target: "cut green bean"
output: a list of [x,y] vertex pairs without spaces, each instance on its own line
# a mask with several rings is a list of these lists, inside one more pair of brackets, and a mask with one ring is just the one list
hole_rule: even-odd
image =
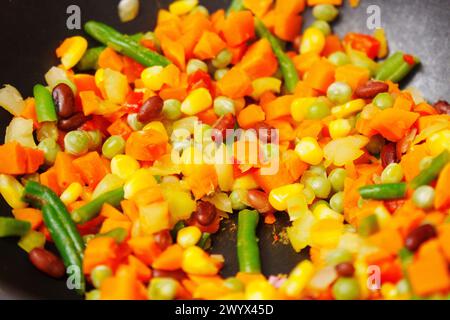
[[105,203],[109,204],[115,207],[119,206],[121,201],[124,199],[124,192],[123,188],[119,188],[108,192],[104,193],[85,205],[77,209],[72,212],[72,218],[76,223],[81,224],[85,223],[91,220],[97,216],[100,212],[102,208]]
[[28,232],[31,228],[31,224],[29,222],[17,220],[13,218],[10,218],[0,217],[0,237],[11,237],[15,236],[19,237],[23,236],[28,233]]
[[76,66],[79,71],[85,71],[96,70],[98,67],[98,62],[100,55],[105,49],[106,47],[100,46],[102,47],[97,47],[88,49],[80,61]]
[[119,244],[124,242],[128,234],[126,230],[122,228],[116,228],[108,232],[96,235],[95,238],[107,237],[112,238]]
[[256,229],[259,219],[259,213],[254,210],[244,210],[239,212],[238,223],[237,250],[240,272],[249,273],[261,273],[261,268],[260,256],[258,242],[256,235]]
[[170,62],[167,58],[142,46],[129,36],[122,34],[113,28],[100,22],[90,21],[85,24],[85,31],[94,38],[103,44],[109,46],[115,50],[135,60],[146,67],[159,66],[166,66],[170,64]]
[[35,100],[36,108],[36,112],[37,118],[39,123],[46,122],[52,122],[58,120],[57,116],[56,109],[52,96],[51,92],[45,87],[42,85],[36,84],[33,91]]
[[380,184],[365,186],[359,189],[359,193],[363,199],[384,200],[397,199],[404,198],[406,194],[407,188],[407,183],[394,183],[392,184]]
[[375,77],[376,80],[386,81],[389,80],[396,83],[400,82],[416,65],[420,63],[420,61],[417,57],[404,54],[403,52],[396,52],[385,61],[381,65],[378,70]]
[[228,6],[227,14],[228,16],[231,12],[236,11],[240,11],[244,9],[245,8],[244,5],[243,0],[232,0],[232,1],[229,7]]
[[420,172],[419,175],[414,178],[410,183],[410,187],[414,190],[421,186],[429,184],[437,178],[442,170],[450,160],[450,153],[446,150],[445,150],[432,160],[428,167]]

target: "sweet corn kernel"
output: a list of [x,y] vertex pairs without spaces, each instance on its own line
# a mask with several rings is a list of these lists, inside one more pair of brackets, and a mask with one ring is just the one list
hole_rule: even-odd
[[0,192],[3,197],[10,207],[14,209],[19,209],[27,207],[26,203],[22,201],[22,196],[24,191],[24,187],[13,177],[5,174],[0,174]]
[[311,243],[309,244],[313,247],[324,248],[333,248],[337,246],[339,242],[341,235],[343,234],[344,226],[342,222],[335,219],[324,219],[314,222],[316,223],[312,226],[310,238]]
[[308,283],[312,277],[314,273],[314,268],[313,264],[309,261],[305,260],[298,265],[291,273],[288,279],[282,285],[280,289],[283,293],[289,297],[294,298],[299,298]]
[[308,108],[316,102],[317,98],[313,98],[310,97],[306,98],[301,98],[295,99],[291,105],[291,114],[294,120],[296,121],[300,121],[304,120],[307,113]]
[[323,32],[316,28],[312,27],[310,27],[304,32],[302,40],[300,49],[300,53],[303,54],[311,52],[319,54],[322,52],[325,46],[325,37]]
[[76,36],[67,39],[63,42],[61,46],[56,51],[58,57],[61,58],[62,65],[67,69],[73,68],[81,59],[85,53],[88,47],[88,43],[86,39],[80,36]]
[[169,7],[170,14],[171,13],[180,16],[184,15],[192,11],[198,4],[198,0],[180,0],[173,2]]
[[238,190],[246,190],[257,189],[259,186],[257,182],[256,182],[251,174],[247,174],[234,180],[232,188],[233,191]]
[[104,69],[101,68],[97,70],[95,74],[95,82],[97,87],[99,88],[103,88],[104,80]]
[[357,99],[348,102],[342,105],[332,108],[332,114],[337,118],[345,118],[350,116],[363,110],[363,109],[366,105],[365,101],[362,99]]
[[168,134],[166,129],[164,125],[161,121],[153,121],[146,125],[143,129],[144,131],[149,130],[154,130],[159,132],[165,136],[168,140]]
[[352,127],[349,120],[345,119],[336,119],[338,120],[331,121],[329,125],[329,128],[330,136],[334,139],[345,137],[349,135],[351,131]]
[[116,155],[111,161],[111,172],[116,175],[120,178],[124,180],[126,180],[130,178],[136,171],[140,169],[140,165],[138,161],[132,157],[131,157],[127,155]]
[[398,296],[398,291],[395,285],[394,285],[390,283],[386,283],[381,286],[381,293],[383,297],[384,298],[388,300],[393,300],[397,298]]
[[194,226],[189,226],[191,227],[186,227],[180,230],[177,235],[177,242],[181,247],[186,248],[194,246],[198,243],[202,235],[202,233],[199,228],[198,228]]
[[69,205],[73,203],[77,200],[79,199],[83,192],[83,188],[81,184],[76,182],[71,184],[70,184],[68,188],[61,194],[60,198],[62,202],[66,205]]
[[305,137],[300,140],[295,149],[301,160],[311,165],[317,165],[321,163],[323,159],[324,154],[322,149],[319,145],[316,139],[309,137]]
[[369,295],[369,282],[368,267],[363,258],[358,258],[354,263],[355,273],[355,277],[359,283],[361,299],[366,299]]
[[150,170],[146,169],[139,169],[127,180],[124,186],[125,199],[130,199],[140,191],[149,188],[156,186],[157,182]]
[[213,101],[210,93],[207,89],[203,88],[199,88],[191,92],[181,105],[181,110],[184,114],[191,115],[195,115],[207,109],[212,106]]
[[381,229],[382,228],[383,228],[391,221],[392,217],[388,210],[384,207],[386,206],[380,205],[382,206],[377,207],[374,212],[377,218],[378,223]]
[[251,96],[256,100],[259,100],[262,94],[266,92],[280,93],[282,81],[279,79],[271,77],[266,77],[262,78],[258,78],[252,82],[253,91]]
[[277,294],[276,290],[268,281],[264,280],[256,280],[258,281],[253,281],[248,284],[246,288],[245,297],[248,300],[274,300],[277,298]]
[[182,270],[189,274],[197,275],[210,276],[216,275],[218,273],[219,269],[216,263],[209,257],[207,253],[197,246],[193,246],[188,248],[183,252],[182,263]]
[[283,211],[287,210],[288,205],[287,200],[292,197],[301,194],[303,190],[304,186],[298,183],[296,184],[292,184],[283,186],[272,190],[269,195],[269,201],[273,208],[279,211]]
[[326,205],[324,204],[320,204],[314,208],[313,213],[314,217],[319,220],[328,219],[334,219],[338,221],[343,222],[344,218],[343,215],[333,210]]
[[287,211],[290,218],[290,221],[294,221],[302,217],[305,213],[309,211],[307,201],[305,196],[303,192],[297,194],[293,196],[288,197],[286,201],[287,205]]
[[446,129],[448,130],[443,130],[432,135],[427,139],[426,144],[429,151],[432,156],[436,156],[440,154],[441,152],[445,150],[449,150],[450,152],[450,129]]
[[145,86],[150,89],[154,91],[157,91],[161,89],[164,83],[163,74],[163,70],[165,69],[161,66],[154,66],[146,69],[142,72],[141,77],[142,81],[143,81]]

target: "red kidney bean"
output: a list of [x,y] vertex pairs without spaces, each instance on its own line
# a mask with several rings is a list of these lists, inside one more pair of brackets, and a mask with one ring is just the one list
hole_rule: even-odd
[[386,92],[388,92],[389,88],[388,84],[378,81],[368,81],[367,83],[361,86],[356,89],[355,94],[358,98],[367,99],[371,99],[375,98],[378,94]]
[[405,245],[407,249],[413,252],[415,252],[422,244],[428,240],[436,237],[437,233],[435,227],[429,224],[425,224],[418,227],[412,231],[408,234],[405,240]]
[[339,276],[344,277],[351,277],[354,275],[355,271],[355,269],[352,263],[346,262],[345,263],[341,263],[336,265],[335,268],[336,271]]
[[182,281],[182,280],[187,278],[187,277],[186,273],[181,270],[173,271],[166,271],[162,270],[154,269],[152,274],[153,278],[170,278],[178,281]]
[[227,138],[227,130],[234,129],[236,122],[235,118],[232,114],[228,114],[223,116],[214,124],[213,129],[217,132],[213,132],[213,136],[212,137],[213,141],[216,141],[222,139],[222,142],[225,142]]
[[450,115],[450,105],[447,101],[443,100],[441,100],[437,102],[432,106],[439,112],[437,113],[443,114]]
[[171,234],[169,230],[164,230],[154,234],[154,238],[155,242],[158,246],[160,249],[164,250],[166,249],[173,244],[173,240]]
[[138,115],[138,121],[142,123],[147,123],[157,118],[161,113],[163,109],[164,103],[164,101],[158,96],[154,96],[147,99],[139,110]]
[[59,117],[65,119],[70,118],[75,112],[75,98],[72,90],[66,83],[61,83],[56,86],[53,90],[52,95],[56,106],[57,112]]
[[276,139],[276,137],[277,133],[275,128],[267,124],[262,122],[262,123],[257,124],[254,129],[255,129],[257,134],[260,141],[264,143],[269,143],[273,142],[272,140]]
[[396,150],[396,144],[394,143],[386,143],[388,144],[384,145],[381,151],[381,155],[380,155],[382,162],[382,166],[385,167],[392,163],[394,163],[398,162]]
[[193,214],[193,216],[198,223],[203,226],[207,226],[211,225],[214,221],[216,217],[217,214],[216,209],[214,205],[208,202],[199,202],[197,207],[197,211]]
[[86,123],[89,119],[89,117],[87,117],[82,113],[77,113],[67,119],[60,120],[58,123],[58,128],[63,131],[69,132],[75,130],[79,128]]
[[65,267],[61,259],[56,256],[52,253],[44,249],[40,248],[34,248],[29,254],[29,258],[31,262],[37,269],[53,278],[60,278],[64,276],[66,271],[65,272]]
[[247,196],[250,206],[257,210],[258,212],[263,213],[267,213],[271,211],[273,211],[273,209],[268,200],[268,195],[265,193],[261,191],[257,190],[249,190]]

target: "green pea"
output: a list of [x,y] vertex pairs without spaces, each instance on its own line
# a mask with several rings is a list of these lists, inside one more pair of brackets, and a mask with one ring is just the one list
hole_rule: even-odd
[[433,157],[429,156],[425,157],[421,160],[419,164],[419,168],[421,171],[424,170],[429,167],[432,161],[433,161]]
[[232,205],[233,210],[237,210],[238,211],[243,210],[247,207],[245,203],[241,200],[245,198],[248,191],[241,189],[238,190],[234,190],[233,193],[232,191],[229,197]]
[[323,200],[317,200],[319,201],[316,201],[310,206],[310,210],[313,211],[319,206],[324,205],[330,208],[330,204],[327,201]]
[[315,198],[315,194],[313,190],[308,186],[305,186],[303,190],[303,193],[307,202],[307,203],[311,203]]
[[435,190],[430,186],[425,185],[418,188],[415,191],[412,198],[414,204],[418,207],[424,209],[429,209],[433,208],[435,195]]
[[325,258],[326,263],[329,265],[333,266],[342,263],[348,262],[352,262],[353,260],[353,254],[349,251],[345,249],[335,249],[327,254]]
[[400,164],[395,163],[391,163],[384,169],[381,175],[381,182],[384,183],[398,183],[402,181],[404,176],[403,170]]
[[99,130],[94,130],[96,131],[87,131],[87,135],[88,134],[90,139],[89,142],[89,149],[90,151],[94,151],[98,149],[102,144],[102,138],[101,134]]
[[334,6],[329,4],[318,4],[320,5],[316,5],[313,9],[313,15],[317,20],[321,20],[329,22],[335,20],[339,13],[338,9]]
[[316,166],[311,166],[308,171],[309,172],[313,173],[314,175],[327,176],[326,168],[322,165],[314,165]]
[[344,209],[344,193],[342,192],[338,192],[331,197],[330,201],[330,205],[333,210],[339,213],[343,213]]
[[206,72],[208,72],[208,67],[206,63],[200,60],[196,59],[190,59],[188,63],[186,69],[188,75],[190,75],[200,70]]
[[375,106],[383,110],[386,109],[391,108],[394,104],[394,99],[391,94],[387,93],[380,93],[374,98],[373,103]]
[[162,112],[166,119],[174,121],[179,119],[182,117],[181,106],[181,102],[175,99],[171,99],[164,101],[164,104]]
[[208,9],[205,7],[201,5],[198,6],[191,11],[190,14],[196,14],[200,13],[207,17],[209,17],[210,14]]
[[327,199],[329,197],[331,190],[331,185],[329,181],[326,177],[321,176],[317,176],[307,180],[307,184],[314,192],[317,198],[323,199]]
[[330,107],[325,99],[321,99],[319,98],[307,109],[306,119],[311,120],[320,120],[330,115],[331,113]]
[[223,116],[228,114],[230,113],[234,115],[235,113],[235,102],[231,99],[226,97],[220,96],[221,97],[217,97],[214,101],[214,109],[215,113],[219,116]]
[[38,148],[39,149],[44,152],[45,163],[48,165],[52,165],[55,162],[57,155],[61,150],[60,146],[58,144],[54,139],[50,138],[46,138],[39,143]]
[[86,300],[95,301],[101,300],[101,294],[100,290],[96,290],[98,289],[94,290],[90,290],[92,291],[86,293]]
[[333,191],[338,192],[343,191],[344,189],[344,184],[347,173],[345,169],[341,168],[337,168],[337,169],[332,170],[328,178],[331,184]]
[[224,282],[225,287],[226,287],[232,291],[235,292],[243,292],[245,289],[245,285],[238,279],[234,277],[229,277],[231,278],[227,278]]
[[401,295],[405,295],[410,293],[411,291],[409,283],[406,279],[403,279],[399,281],[396,286],[397,288],[398,293]]
[[139,121],[138,120],[138,114],[136,113],[132,113],[127,116],[127,122],[130,127],[135,131],[139,131],[143,129],[144,125],[144,124]]
[[40,142],[48,138],[50,138],[54,140],[58,140],[59,133],[57,127],[56,122],[44,122],[41,126],[37,131],[37,140]]
[[335,283],[332,288],[332,293],[336,300],[356,300],[360,298],[360,289],[359,284],[357,280],[353,278],[339,278]]
[[216,70],[214,74],[214,79],[217,81],[219,81],[228,73],[229,69],[227,68],[223,68],[225,69],[220,69]]
[[174,279],[168,278],[154,278],[150,283],[148,291],[149,298],[152,300],[173,300],[176,296],[178,284]]
[[329,61],[336,66],[342,66],[347,65],[351,63],[351,61],[347,54],[343,52],[339,51],[330,55],[328,58]]
[[366,147],[370,154],[375,155],[376,155],[380,154],[383,147],[385,143],[385,139],[380,135],[375,135],[371,137],[369,142]]
[[333,82],[335,83],[331,84],[327,91],[327,96],[333,103],[338,104],[338,105],[343,104],[351,100],[352,96],[352,89],[347,83],[343,82]]
[[78,130],[74,131],[72,131],[66,134],[65,138],[64,139],[64,143],[65,151],[71,154],[76,156],[80,156],[88,152],[90,139],[88,134],[84,131]]
[[126,143],[122,136],[110,136],[104,143],[102,148],[102,152],[104,156],[108,159],[113,159],[116,155],[123,154],[125,150],[125,145]]
[[113,274],[111,268],[105,265],[100,265],[96,267],[91,271],[91,279],[94,286],[98,289],[100,288],[103,281],[112,276]]
[[318,29],[326,36],[330,35],[331,33],[331,27],[329,23],[325,21],[321,20],[315,20],[310,26]]
[[232,61],[233,57],[233,55],[231,51],[227,49],[225,49],[221,51],[212,61],[213,66],[218,69],[223,69],[227,67]]

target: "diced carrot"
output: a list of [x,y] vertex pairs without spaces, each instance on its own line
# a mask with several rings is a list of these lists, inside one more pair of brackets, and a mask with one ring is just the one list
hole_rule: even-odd
[[217,84],[219,91],[224,95],[233,99],[241,98],[252,93],[252,89],[253,91],[251,78],[247,74],[247,73],[240,68],[234,66]]
[[58,184],[61,190],[65,190],[69,185],[75,182],[82,183],[82,180],[78,171],[73,164],[73,157],[63,152],[59,152],[56,158],[54,167],[56,171],[57,176]]
[[286,15],[293,14],[299,14],[305,10],[306,2],[305,0],[293,0],[289,1],[277,0],[276,2],[275,9],[277,13]]
[[193,194],[196,200],[201,199],[203,196],[208,195],[213,193],[218,185],[218,179],[216,171],[214,166],[208,165],[197,165],[193,166],[192,170],[186,178],[186,182],[190,187]]
[[20,115],[20,117],[33,120],[33,124],[34,128],[39,128],[40,126],[39,121],[38,123],[36,111],[35,102],[34,98],[29,98],[25,100],[25,107]]
[[232,54],[232,59],[231,63],[234,65],[238,64],[239,63],[246,52],[248,48],[248,47],[247,43],[244,43],[240,45],[235,47],[230,47],[229,45],[228,49]]
[[342,5],[343,0],[307,0],[308,7],[309,6],[314,6],[320,4],[330,4],[338,6]]
[[435,192],[435,198],[434,205],[436,209],[441,210],[450,207],[450,193],[448,189],[450,185],[450,164],[447,164],[441,172],[437,181]]
[[249,9],[254,15],[260,18],[264,16],[270,8],[272,6],[273,0],[244,0],[244,4],[245,8]]
[[447,260],[447,262],[450,262],[450,224],[446,223],[439,226],[438,230],[439,232],[438,240],[443,253]]
[[106,219],[105,219],[100,230],[101,235],[102,234],[107,233],[115,229],[121,228],[122,229],[126,230],[128,235],[129,235],[132,227],[132,223],[129,221],[123,220],[119,220],[108,218]]
[[208,125],[213,126],[219,118],[212,107],[198,114],[197,115],[198,119],[203,123]]
[[322,132],[323,126],[322,122],[321,121],[313,120],[305,120],[300,123],[296,130],[296,137],[298,138],[311,137],[317,139],[321,132]]
[[142,261],[147,265],[151,265],[156,258],[161,254],[161,249],[157,245],[154,240],[152,236],[145,237],[135,237],[128,240],[128,244],[132,250],[135,256]]
[[335,66],[325,59],[323,59],[316,62],[312,65],[310,69],[305,75],[304,81],[314,89],[322,92],[326,92],[329,86],[334,82],[335,78]]
[[237,65],[244,71],[253,79],[272,76],[276,72],[278,68],[278,61],[273,52],[270,43],[265,39],[261,39],[250,47],[242,58],[241,62]]
[[247,129],[252,127],[256,124],[265,120],[265,114],[263,110],[260,106],[253,104],[252,104],[242,110],[239,114],[237,119],[239,124],[241,128]]
[[105,69],[107,68],[120,72],[122,71],[124,67],[124,63],[122,57],[118,54],[112,49],[108,47],[101,53],[98,60],[98,64],[100,68],[104,68]]
[[397,109],[389,108],[377,113],[370,123],[371,128],[375,130],[381,134],[385,138],[391,141],[397,142],[405,136],[407,132],[414,124],[419,117],[419,114],[407,111],[401,109]]
[[350,87],[354,90],[368,81],[370,77],[370,71],[365,68],[360,67],[349,64],[350,65],[346,65],[338,67],[335,74],[336,81],[345,82],[350,85]]
[[384,228],[373,235],[369,237],[368,241],[379,248],[383,249],[392,254],[397,254],[399,250],[403,247],[403,239],[400,234],[396,229],[392,228]]
[[151,279],[152,273],[151,269],[148,267],[140,260],[134,256],[129,254],[128,259],[128,265],[134,269],[139,280],[144,282],[146,283]]
[[31,174],[37,172],[39,168],[42,164],[44,164],[45,159],[44,158],[44,154],[42,150],[29,148],[26,147],[22,149],[25,154],[27,159],[27,169],[26,173]]
[[161,253],[157,259],[153,262],[152,266],[154,269],[168,271],[175,271],[181,269],[183,253],[183,249],[179,244],[174,244]]
[[328,57],[332,54],[336,52],[343,52],[344,50],[340,39],[337,35],[331,34],[333,35],[328,35],[325,40],[325,46],[322,52],[322,56]]
[[95,188],[98,183],[108,174],[107,165],[106,167],[101,158],[97,152],[91,152],[72,161],[73,166],[77,171],[80,175],[85,184],[91,187],[91,188]]
[[84,255],[83,264],[83,270],[85,274],[90,274],[95,267],[99,265],[106,265],[112,267],[117,259],[117,254],[118,246],[113,238],[105,237],[99,237],[95,238],[88,242]]
[[230,46],[235,47],[244,43],[254,38],[255,34],[255,30],[254,17],[250,11],[235,11],[230,13],[225,22],[222,29],[223,35],[226,41]]
[[39,210],[31,208],[26,208],[22,209],[13,209],[12,212],[14,216],[17,220],[26,221],[30,223],[31,224],[31,228],[32,230],[36,230],[42,225],[43,221],[42,212]]
[[123,214],[117,209],[109,204],[105,203],[102,208],[100,214],[102,216],[109,219],[120,221],[129,221],[128,217]]
[[221,9],[220,9],[211,14],[210,19],[212,25],[212,29],[218,34],[220,34],[222,31],[225,21],[225,10]]
[[222,50],[226,48],[226,44],[215,32],[205,31],[197,44],[194,49],[194,54],[197,58],[202,60],[211,59],[215,58]]
[[413,99],[409,93],[404,92],[397,96],[397,97],[395,100],[393,108],[395,109],[399,109],[407,111],[411,111],[413,108],[415,104]]
[[422,116],[434,115],[438,114],[437,110],[432,106],[429,104],[425,102],[423,102],[414,106],[413,111],[414,112],[418,113]]
[[53,167],[49,169],[41,174],[40,175],[40,183],[45,186],[49,188],[53,191],[58,195],[62,194],[61,193],[61,190],[58,183],[56,169]]
[[109,126],[107,130],[108,132],[111,136],[121,136],[126,140],[130,135],[133,131],[133,129],[128,125],[127,121],[123,118],[119,118]]
[[126,145],[126,154],[131,156],[136,159],[142,161],[153,161],[157,159],[161,156],[166,153],[167,149],[167,144],[168,140],[167,136],[155,130],[145,130],[147,131],[133,132],[128,139]]
[[266,121],[267,123],[268,124],[278,130],[278,133],[280,142],[291,141],[292,141],[296,138],[295,132],[291,124],[288,120],[284,120],[283,118],[277,118],[279,119]]
[[273,32],[275,26],[276,18],[275,9],[271,9],[266,13],[262,19],[263,24],[267,27],[266,28],[272,32]]
[[285,116],[289,116],[291,113],[291,105],[294,99],[294,95],[287,95],[279,97],[266,105],[264,109],[266,115],[266,119],[268,120],[272,120],[280,118]]
[[[274,32],[276,36],[283,40],[288,41],[294,41],[296,37],[300,34],[302,25],[303,17],[295,13],[287,14],[283,13],[279,13],[275,9],[275,21]],[[282,1],[277,1],[278,3]],[[287,3],[291,1],[285,2]]]
[[303,77],[303,76],[313,65],[315,63],[320,60],[320,55],[314,52],[310,52],[304,54],[296,55],[293,59],[294,64],[299,74]]
[[421,209],[417,208],[410,200],[404,203],[404,205],[397,209],[393,215],[392,224],[394,226],[399,230],[403,237],[406,237],[409,233],[420,225],[426,216],[425,212]]
[[164,88],[159,92],[159,96],[164,100],[175,99],[181,101],[183,101],[187,96],[187,92],[186,88],[182,88],[181,87],[177,88]]
[[424,158],[428,156],[428,151],[426,145],[422,144],[423,145],[418,145],[414,147],[414,149],[403,155],[400,161],[400,165],[401,165],[405,176],[405,180],[408,182],[415,178],[420,172],[420,161]]
[[319,95],[318,91],[314,89],[309,85],[303,81],[299,81],[296,87],[294,92],[294,96],[297,98],[308,97],[316,97]]
[[99,110],[100,106],[100,99],[94,91],[83,91],[79,93],[79,95],[83,111],[83,113],[87,116],[92,114]]
[[96,84],[94,75],[82,74],[76,74],[74,77],[74,81],[79,93],[83,92],[84,91],[93,91],[98,97],[102,96],[100,91]]
[[178,67],[182,70],[185,70],[186,64],[186,59],[185,52],[184,48],[182,44],[167,37],[162,37],[164,38],[160,39],[161,43],[161,47],[165,56],[170,60]]
[[139,211],[134,201],[128,200],[123,200],[121,203],[121,207],[123,211],[124,215],[126,215],[129,219],[130,221],[134,222],[138,220],[139,218]]
[[23,152],[24,148],[17,142],[11,142],[0,146],[0,173],[5,174],[17,175],[21,174],[25,174],[27,171],[27,155]]

